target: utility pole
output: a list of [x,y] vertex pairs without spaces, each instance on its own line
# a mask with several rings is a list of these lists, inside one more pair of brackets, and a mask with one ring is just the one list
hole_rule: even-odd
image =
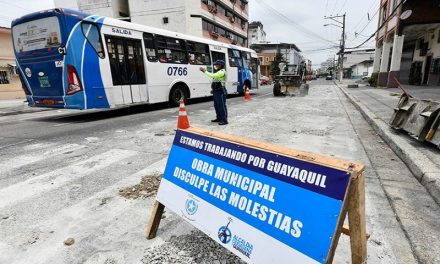
[[[345,21],[346,15],[345,13],[342,15],[331,16],[329,17],[324,17],[324,19],[330,19],[339,24],[340,25],[334,24],[326,24],[323,26],[330,26],[328,25],[336,26],[342,28],[342,37],[340,42],[339,61],[339,81],[342,82],[343,74],[343,63],[345,48]],[[338,18],[342,18],[342,22],[336,19]]]

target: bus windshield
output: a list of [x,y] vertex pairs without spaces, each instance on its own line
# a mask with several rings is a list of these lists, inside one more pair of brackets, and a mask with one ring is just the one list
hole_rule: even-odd
[[13,28],[14,47],[17,54],[18,53],[27,52],[36,50],[47,49],[49,52],[51,48],[56,48],[60,46],[62,41],[61,38],[60,23],[59,25],[58,17],[52,16],[31,21],[16,25]]

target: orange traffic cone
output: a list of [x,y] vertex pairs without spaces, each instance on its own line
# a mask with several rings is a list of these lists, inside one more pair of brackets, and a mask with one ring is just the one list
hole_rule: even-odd
[[251,96],[250,93],[249,88],[246,88],[245,96],[244,100],[245,98],[246,101],[251,100]]
[[179,111],[177,128],[180,129],[186,129],[190,127],[188,118],[187,113],[185,107],[184,101],[182,98],[180,101],[180,106]]

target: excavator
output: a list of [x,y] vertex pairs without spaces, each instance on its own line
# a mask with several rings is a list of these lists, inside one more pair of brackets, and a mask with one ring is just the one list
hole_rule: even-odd
[[273,92],[274,96],[298,96],[296,95],[305,96],[308,92],[308,84],[306,84],[304,76],[306,71],[305,62],[303,62],[297,67],[289,65],[285,62],[279,63],[280,74],[275,76],[274,79]]

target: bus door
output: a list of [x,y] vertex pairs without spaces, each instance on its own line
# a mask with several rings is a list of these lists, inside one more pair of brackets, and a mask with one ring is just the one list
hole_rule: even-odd
[[225,85],[227,90],[230,86],[228,86],[229,74],[229,72],[226,65],[226,56],[225,54],[221,52],[211,51],[211,55],[212,61],[211,59],[212,65],[212,71],[214,71],[214,62],[218,60],[222,60],[225,61],[226,80],[226,81]]
[[146,80],[143,60],[141,40],[115,37],[113,36],[106,36],[107,50],[108,48],[110,67],[113,84],[113,99],[115,104],[128,104],[147,101]]
[[256,57],[251,57],[250,63],[249,67],[252,73],[252,89],[258,89],[259,87],[259,80],[260,76],[259,71],[259,59]]
[[243,85],[243,62],[240,50],[228,49],[228,62],[231,70],[227,72],[229,76],[227,83],[231,86],[235,87],[236,89],[235,91],[239,93],[243,93],[244,92]]

